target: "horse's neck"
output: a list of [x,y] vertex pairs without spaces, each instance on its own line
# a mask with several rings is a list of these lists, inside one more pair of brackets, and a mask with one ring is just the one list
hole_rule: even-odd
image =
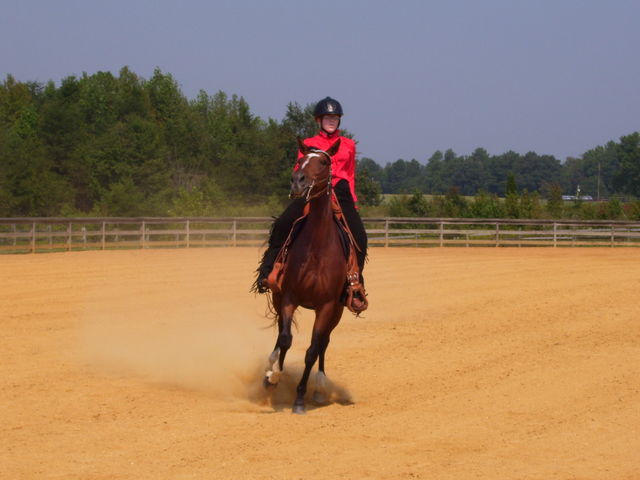
[[[334,228],[333,211],[331,203],[331,194],[326,195],[322,195],[310,201],[310,209],[307,223],[312,227],[314,231],[318,229],[324,232],[329,232],[331,228]],[[327,234],[323,235],[312,235],[312,242],[322,244],[331,241],[331,236]]]

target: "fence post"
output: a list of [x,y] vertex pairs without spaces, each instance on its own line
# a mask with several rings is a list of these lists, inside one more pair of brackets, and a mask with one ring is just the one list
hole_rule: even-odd
[[145,229],[146,225],[144,219],[141,224],[141,248],[145,249]]
[[232,246],[235,247],[237,246],[237,220],[235,219],[233,220],[232,231]]
[[553,225],[553,246],[554,248],[557,247],[557,222],[554,222]]
[[102,232],[101,230],[102,235],[101,242],[102,250],[105,250],[106,248],[106,222],[104,221],[102,221]]
[[385,247],[386,249],[389,245],[389,220],[387,217],[385,220]]
[[70,251],[71,251],[72,239],[72,226],[71,222],[69,222],[67,228],[67,250]]
[[186,248],[190,248],[190,221],[188,218],[186,221]]
[[609,246],[614,247],[615,245],[615,227],[613,224],[611,227],[611,245]]
[[499,224],[500,223],[496,222],[495,235],[495,247],[499,247],[499,239],[500,235]]
[[16,224],[12,224],[12,231],[14,235],[13,240],[13,246],[15,247],[17,244],[17,231]]
[[31,249],[31,253],[35,253],[36,243],[36,222],[32,222],[32,228]]

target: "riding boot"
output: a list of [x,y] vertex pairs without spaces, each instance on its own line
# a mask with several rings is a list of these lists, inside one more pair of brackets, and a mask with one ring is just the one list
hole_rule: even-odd
[[366,253],[358,250],[357,255],[357,260],[359,268],[359,279],[362,289],[354,291],[352,299],[352,306],[355,311],[359,312],[365,310],[366,300],[366,292],[364,286],[364,282],[363,271],[365,260]]

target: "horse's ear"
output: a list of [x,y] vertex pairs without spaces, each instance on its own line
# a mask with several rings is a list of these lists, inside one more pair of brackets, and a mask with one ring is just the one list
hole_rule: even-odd
[[307,146],[300,137],[297,137],[298,144],[300,152],[304,155],[308,154],[311,150],[311,147]]
[[327,151],[328,154],[332,157],[336,154],[340,146],[341,141],[339,138]]

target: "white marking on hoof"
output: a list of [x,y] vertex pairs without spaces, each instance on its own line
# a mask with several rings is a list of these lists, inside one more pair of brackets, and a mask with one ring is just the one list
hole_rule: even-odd
[[326,376],[322,371],[318,371],[316,375],[316,383],[315,390],[313,394],[313,399],[314,403],[321,405],[328,403],[327,400],[327,385],[328,381]]
[[265,370],[265,377],[268,382],[273,385],[277,385],[281,376],[282,372],[279,367],[279,363],[280,348],[276,348],[269,356],[267,364]]
[[279,381],[280,377],[282,373],[281,371],[274,371],[270,370],[265,373],[266,377],[270,384],[275,385],[277,385]]
[[316,375],[316,389],[317,391],[326,392],[327,388],[327,379],[326,375],[322,372],[318,371]]
[[269,363],[268,368],[271,368],[279,358],[280,352],[280,348],[277,348],[273,350],[273,351],[270,355],[268,361]]
[[317,405],[326,405],[328,402],[326,395],[322,392],[316,391],[314,391],[313,396],[313,402]]
[[302,405],[295,403],[294,403],[292,410],[292,414],[305,415],[306,413],[306,409],[303,403]]

